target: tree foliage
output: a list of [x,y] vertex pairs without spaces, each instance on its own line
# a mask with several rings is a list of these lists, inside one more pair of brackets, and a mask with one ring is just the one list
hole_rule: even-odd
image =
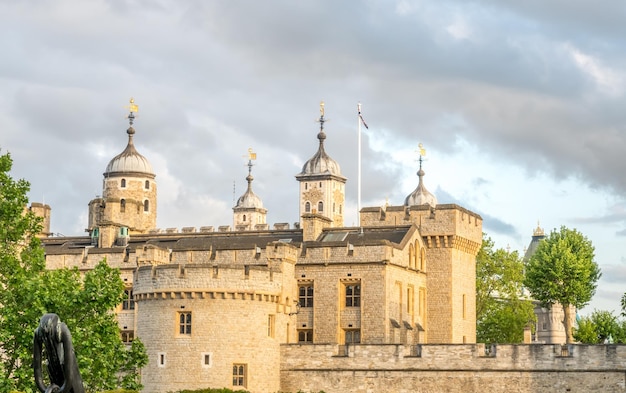
[[[137,370],[148,362],[142,342],[136,340],[128,351],[121,340],[118,324],[112,311],[124,300],[124,285],[118,269],[112,269],[103,259],[93,270],[87,271],[82,279],[77,269],[63,269],[47,271],[44,275],[44,287],[51,289],[48,295],[44,297],[43,306],[46,312],[57,313],[71,331],[82,377],[86,389],[91,391],[116,388],[139,389]],[[119,370],[125,373],[118,374]]]
[[24,180],[13,180],[9,174],[12,167],[12,160],[9,154],[0,155],[0,245],[0,306],[0,392],[6,392],[18,386],[16,382],[30,378],[32,386],[32,371],[31,366],[33,331],[41,315],[38,296],[40,285],[40,274],[45,268],[43,251],[36,236],[40,229],[40,221],[33,213],[24,211],[29,201],[26,195],[30,188],[29,183]]
[[28,203],[27,194],[30,185],[24,180],[13,181],[9,173],[13,165],[9,154],[0,155],[0,245],[0,336],[0,393],[5,393],[16,390],[28,393],[34,390],[32,359],[33,333],[42,315],[49,312],[58,314],[61,320],[66,323],[71,332],[83,380],[88,391],[119,388],[139,389],[137,370],[147,363],[145,349],[138,339],[128,351],[123,345],[113,311],[122,301],[124,294],[124,287],[118,270],[110,268],[104,260],[82,277],[77,269],[45,270],[45,259],[43,249],[36,235],[40,230],[40,220],[25,209]]
[[572,319],[569,306],[572,305],[579,309],[587,305],[595,293],[597,282],[601,275],[600,269],[594,259],[594,248],[591,242],[579,232],[562,226],[559,231],[553,230],[547,238],[540,242],[535,252],[528,262],[526,269],[526,277],[524,283],[531,293],[534,299],[538,300],[543,306],[550,307],[556,303],[560,303],[563,307],[565,314],[564,322],[567,342],[572,342]]
[[508,252],[502,249],[494,250],[494,244],[492,240],[484,235],[482,245],[477,256],[477,280],[476,284],[477,292],[476,300],[477,320],[477,338],[479,342],[492,343],[518,343],[523,341],[524,327],[536,319],[531,301],[522,297],[522,286],[524,275],[524,265],[517,252]]
[[589,344],[616,343],[626,343],[626,321],[621,321],[611,312],[602,310],[598,311],[596,310],[588,317],[583,317],[578,320],[578,326],[574,331],[573,338],[580,343]]

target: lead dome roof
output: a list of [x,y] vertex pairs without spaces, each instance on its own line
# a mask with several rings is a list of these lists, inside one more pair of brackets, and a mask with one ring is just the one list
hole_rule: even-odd
[[237,201],[235,208],[252,208],[263,209],[263,204],[261,198],[253,192],[251,185],[253,178],[250,174],[245,178],[248,182],[248,187],[246,191]]
[[419,172],[418,170],[417,174],[419,178],[419,183],[416,189],[410,194],[406,197],[404,205],[406,206],[410,206],[429,205],[436,208],[437,202],[436,197],[425,188],[423,181],[423,177],[425,173],[420,166]]
[[129,136],[128,143],[125,149],[111,160],[108,164],[104,173],[105,177],[113,175],[139,175],[154,178],[155,174],[150,162],[136,150],[133,142],[133,138],[135,131],[132,126],[128,128],[127,133]]
[[321,130],[317,137],[320,142],[318,150],[303,166],[301,173],[298,175],[311,175],[328,174],[342,177],[339,164],[326,153],[324,147],[323,143],[326,137],[324,132]]

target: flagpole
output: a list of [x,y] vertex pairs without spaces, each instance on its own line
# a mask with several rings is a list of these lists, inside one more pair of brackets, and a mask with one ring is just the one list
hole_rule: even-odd
[[357,118],[358,128],[358,160],[357,165],[358,169],[357,180],[357,189],[358,187],[357,196],[357,211],[358,227],[362,226],[360,222],[361,198],[361,120],[361,103],[359,102],[357,106],[358,112]]

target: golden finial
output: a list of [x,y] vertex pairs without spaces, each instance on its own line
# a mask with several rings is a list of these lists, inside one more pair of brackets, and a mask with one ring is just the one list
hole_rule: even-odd
[[422,143],[419,143],[418,146],[419,150],[419,154],[422,158],[423,157],[426,155],[426,151]]
[[255,160],[257,159],[256,154],[251,147],[250,149],[249,147],[248,152],[248,159],[251,160]]
[[129,109],[129,113],[127,117],[131,126],[128,131],[134,133],[134,129],[132,127],[135,117],[135,113],[138,112],[138,107],[135,103],[133,98],[131,96],[129,106],[125,107]]
[[324,104],[325,106],[324,101],[321,101],[320,104],[320,113],[322,117],[325,115]]
[[134,98],[131,97],[130,100],[130,105],[126,107],[130,110],[129,111],[134,113],[138,112],[138,107],[135,103]]

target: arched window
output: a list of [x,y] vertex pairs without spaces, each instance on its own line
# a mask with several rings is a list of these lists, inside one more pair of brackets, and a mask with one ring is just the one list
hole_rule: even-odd
[[414,267],[415,256],[414,253],[414,248],[413,244],[410,244],[409,247],[409,267]]
[[244,213],[243,218],[244,223],[246,220],[246,216]]
[[126,208],[126,203],[125,199],[121,199],[120,202],[120,213],[124,213]]
[[305,183],[305,190],[308,190],[308,183]]
[[310,202],[307,201],[305,204],[305,212],[308,213],[311,211],[311,206]]
[[144,212],[148,212],[149,210],[149,202],[150,201],[146,200],[144,202]]
[[125,188],[126,186],[126,179],[121,179],[121,188]]
[[340,203],[339,208],[339,214],[342,214],[342,206]]
[[318,212],[323,212],[323,202],[319,201],[321,202],[318,202]]
[[149,189],[150,188],[150,184],[149,180],[146,180],[145,183],[145,189]]
[[319,182],[319,186],[321,189],[322,185],[322,182]]

